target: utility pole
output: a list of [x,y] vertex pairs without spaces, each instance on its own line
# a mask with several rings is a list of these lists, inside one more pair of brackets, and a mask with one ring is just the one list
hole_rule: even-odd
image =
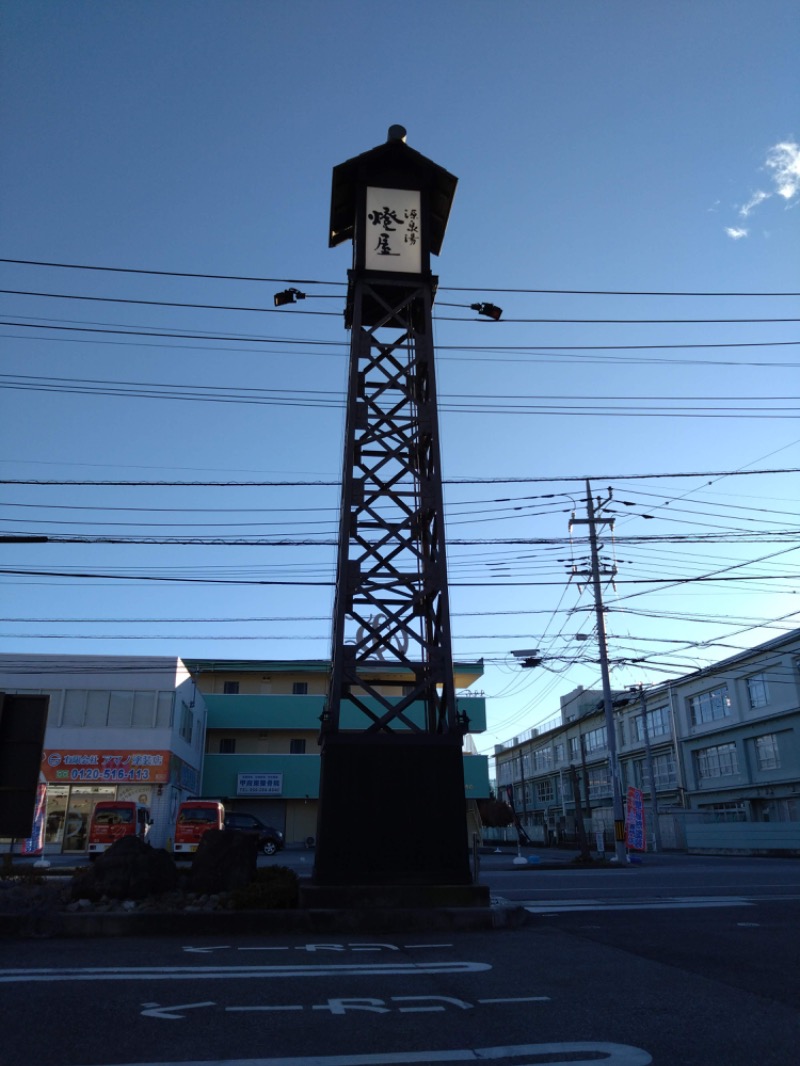
[[[612,786],[612,802],[613,806],[615,855],[619,862],[625,862],[627,858],[624,837],[624,813],[621,790],[611,688],[610,683],[604,608],[602,599],[601,578],[597,526],[610,526],[613,530],[613,518],[602,518],[602,510],[612,499],[610,487],[607,500],[595,502],[592,497],[589,479],[585,481],[586,489],[587,519],[572,518],[572,525],[588,525],[589,531],[591,564],[589,573],[594,595],[603,696],[603,702],[607,735],[607,745]],[[613,567],[608,576],[613,577],[617,571]]]
[[651,801],[655,846],[655,850],[660,853],[662,848],[653,761],[649,733],[649,728],[647,720],[647,706],[645,688],[641,683],[638,687],[638,692],[642,714],[643,732]]

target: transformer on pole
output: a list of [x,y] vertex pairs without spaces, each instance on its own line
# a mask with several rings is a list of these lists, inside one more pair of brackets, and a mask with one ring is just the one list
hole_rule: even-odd
[[405,144],[405,129],[393,125],[386,143],[333,168],[330,245],[353,241],[345,318],[351,341],[330,683],[321,725],[321,771],[319,817],[314,881],[317,885],[470,883],[461,741],[469,723],[457,710],[452,659],[431,308],[438,280],[430,271],[430,256],[440,249],[458,179]]

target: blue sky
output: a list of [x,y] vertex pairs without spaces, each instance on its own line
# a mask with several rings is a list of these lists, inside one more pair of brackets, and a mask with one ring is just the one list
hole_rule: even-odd
[[[231,2],[47,3],[11,1],[2,7],[0,343],[3,393],[0,530],[7,535],[329,539],[336,526],[348,334],[340,318],[350,249],[326,245],[332,167],[382,142],[393,122],[407,127],[409,144],[460,178],[437,272],[436,332],[455,656],[485,659],[490,728],[478,745],[485,750],[557,712],[559,694],[599,682],[590,595],[565,577],[586,546],[568,539],[569,512],[584,516],[584,476],[599,496],[612,486],[618,584],[605,590],[613,684],[651,683],[692,670],[797,625],[798,527],[800,304],[796,295],[800,186],[797,53],[800,13],[790,0],[650,3],[536,2]],[[1,652],[322,658],[329,653],[334,547],[49,543],[4,545]],[[69,486],[84,481],[319,481],[314,486]],[[478,321],[467,305],[485,298],[504,307],[501,322]],[[296,283],[309,299],[276,313],[272,294]],[[509,651],[541,647],[543,668],[521,672]],[[173,274],[81,270],[34,263],[113,267]],[[509,544],[510,539],[568,538],[564,544]]]

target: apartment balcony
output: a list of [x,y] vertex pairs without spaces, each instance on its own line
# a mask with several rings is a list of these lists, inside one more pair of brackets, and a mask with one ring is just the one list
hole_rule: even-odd
[[[207,728],[211,730],[257,730],[263,733],[272,729],[287,730],[299,730],[318,729],[326,697],[321,695],[267,694],[239,694],[233,695],[203,694],[208,711]],[[484,696],[457,696],[457,710],[469,717],[469,733],[480,733],[486,730],[486,701]],[[364,728],[364,716],[344,700],[341,707],[341,726],[343,730]],[[421,702],[410,705],[408,718],[422,728],[424,724],[424,711]],[[378,715],[384,712],[375,699],[365,698],[364,703]]]

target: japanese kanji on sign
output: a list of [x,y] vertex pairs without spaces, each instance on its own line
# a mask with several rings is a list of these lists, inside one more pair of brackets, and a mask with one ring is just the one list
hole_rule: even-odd
[[420,192],[416,190],[387,189],[368,187],[366,193],[367,238],[365,248],[365,269],[410,273],[419,273],[421,269],[420,202]]

